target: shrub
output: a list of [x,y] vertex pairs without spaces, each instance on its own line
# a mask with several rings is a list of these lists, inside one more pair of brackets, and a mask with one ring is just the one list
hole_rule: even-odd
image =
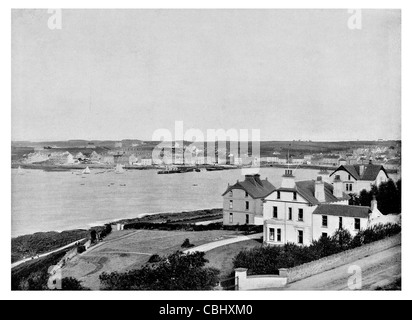
[[77,247],[77,253],[80,254],[81,254],[86,251],[86,250],[85,246],[81,245]]
[[155,254],[151,256],[148,261],[150,263],[157,263],[161,261],[163,259],[157,254]]
[[146,265],[139,269],[130,271],[125,273],[104,273],[100,275],[101,287],[105,290],[210,290],[216,286],[218,282],[219,270],[212,268],[206,268],[205,265],[208,261],[204,258],[205,252],[196,252],[192,254],[184,254],[181,252],[177,252],[164,258],[157,264],[151,265]]
[[77,291],[84,290],[88,290],[88,289],[82,286],[80,281],[72,277],[67,277],[62,279],[62,290],[71,291]]
[[180,246],[183,248],[191,248],[195,246],[189,242],[191,241],[189,239],[185,239],[182,245]]

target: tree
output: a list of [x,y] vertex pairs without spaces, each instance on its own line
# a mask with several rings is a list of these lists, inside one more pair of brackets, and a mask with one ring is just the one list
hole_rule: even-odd
[[205,259],[205,252],[197,252],[190,254],[185,254],[179,251],[175,253],[163,258],[156,264],[147,264],[141,268],[124,273],[119,273],[115,272],[110,274],[104,273],[100,276],[101,285],[104,290],[210,290],[215,287],[218,282],[219,270],[212,268],[206,268],[205,264],[209,261]]
[[72,277],[67,277],[62,279],[62,290],[71,291],[75,291],[88,290],[87,288],[83,287],[80,281]]

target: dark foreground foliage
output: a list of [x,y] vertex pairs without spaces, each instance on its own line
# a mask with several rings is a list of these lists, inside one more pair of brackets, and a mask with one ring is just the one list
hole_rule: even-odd
[[162,258],[157,264],[147,264],[141,268],[124,273],[114,272],[109,274],[107,273],[100,274],[101,288],[104,290],[210,290],[215,287],[218,282],[219,270],[212,268],[206,268],[205,265],[208,261],[205,258],[205,253],[201,252],[186,255],[181,252],[178,252]]
[[352,195],[352,199],[350,204],[364,206],[370,206],[374,196],[378,202],[378,208],[383,215],[392,214],[397,214],[401,213],[401,185],[402,183],[400,179],[395,183],[392,179],[387,182],[382,183],[379,187],[373,186],[370,192],[365,190],[361,191],[359,195]]

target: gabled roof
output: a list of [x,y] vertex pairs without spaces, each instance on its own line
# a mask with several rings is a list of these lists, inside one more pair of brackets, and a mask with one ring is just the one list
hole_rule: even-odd
[[383,170],[387,177],[389,178],[389,177],[385,169],[382,165],[368,164],[364,166],[364,171],[362,175],[360,175],[361,170],[360,169],[361,165],[343,165],[341,166],[330,175],[331,176],[338,171],[343,170],[349,173],[353,178],[357,180],[370,181],[375,181],[381,170]]
[[[306,181],[300,181],[296,182],[296,187],[292,189],[290,188],[278,188],[271,193],[277,191],[292,192],[296,192],[302,197],[306,200],[312,205],[317,205],[322,204],[315,197],[315,180],[308,180]],[[342,201],[350,200],[350,197],[344,192],[342,198],[338,198],[333,195],[333,186],[327,183],[324,183],[325,187],[325,203],[332,203]]]
[[326,204],[320,204],[315,210],[312,214],[323,215],[329,215],[342,217],[346,217],[361,218],[368,219],[369,215],[372,211],[369,207],[357,206]]
[[[312,205],[319,205],[320,203],[315,196],[315,180],[309,180],[307,181],[300,181],[296,182],[296,191]],[[343,198],[338,198],[333,195],[333,186],[327,183],[324,183],[325,187],[325,203],[331,203],[345,200],[349,200],[351,198],[347,194],[343,193]]]
[[224,196],[230,191],[234,189],[241,189],[248,193],[252,198],[256,199],[263,198],[272,193],[276,188],[267,180],[261,180],[260,175],[256,174],[257,175],[246,175],[245,180],[240,182],[239,181],[233,185],[228,187],[222,196]]

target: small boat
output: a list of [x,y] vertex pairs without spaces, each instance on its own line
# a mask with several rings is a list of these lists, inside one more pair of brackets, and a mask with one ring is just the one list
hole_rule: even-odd
[[118,163],[115,170],[115,173],[119,174],[124,173],[124,170],[122,165]]
[[194,170],[197,172],[201,172],[201,170],[197,168]]
[[82,174],[90,174],[91,172],[88,166],[82,171]]
[[17,172],[17,174],[21,175],[25,173],[24,172],[22,168],[20,167],[22,166],[19,166]]

